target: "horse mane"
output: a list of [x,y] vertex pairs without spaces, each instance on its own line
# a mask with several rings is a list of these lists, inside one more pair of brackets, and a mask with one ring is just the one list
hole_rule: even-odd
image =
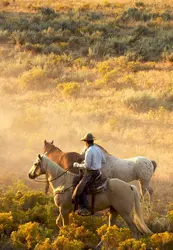
[[95,143],[95,145],[99,147],[103,152],[109,155],[110,155],[107,150],[100,145]]
[[50,148],[49,153],[52,152],[54,152],[55,150],[59,150],[57,151],[62,152],[62,150],[53,144],[54,142],[55,141],[49,142],[45,140],[45,143],[49,145],[50,147],[51,145],[51,150]]
[[[105,153],[109,155],[108,151],[100,145],[98,144],[94,144],[97,146]],[[62,150],[58,148],[58,147],[54,145],[55,147],[55,149],[58,149],[61,153],[62,151]]]
[[62,150],[56,146],[54,144],[55,148],[54,149],[59,151],[62,152]]

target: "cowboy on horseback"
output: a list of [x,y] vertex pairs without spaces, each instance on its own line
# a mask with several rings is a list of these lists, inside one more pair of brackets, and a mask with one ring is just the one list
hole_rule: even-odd
[[106,159],[101,149],[94,144],[95,137],[90,133],[88,133],[80,140],[85,142],[86,148],[87,148],[85,152],[85,159],[84,163],[80,164],[76,162],[73,165],[73,167],[81,168],[85,168],[86,172],[85,170],[83,177],[79,183],[77,188],[77,192],[76,195],[78,198],[79,209],[78,211],[80,215],[89,215],[91,214],[88,208],[86,192],[87,188],[88,187],[93,184],[94,180],[100,175],[100,170],[102,166],[102,163],[106,163]]

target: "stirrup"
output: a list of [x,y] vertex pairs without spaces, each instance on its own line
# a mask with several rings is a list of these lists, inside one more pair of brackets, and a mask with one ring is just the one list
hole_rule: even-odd
[[90,210],[89,212],[88,209],[79,209],[78,212],[79,215],[84,216],[90,216],[91,214]]

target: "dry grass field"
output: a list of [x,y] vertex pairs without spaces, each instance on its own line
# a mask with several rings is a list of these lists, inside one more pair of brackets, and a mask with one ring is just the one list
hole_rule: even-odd
[[[51,198],[35,191],[30,191],[22,184],[12,184],[17,180],[21,181],[32,188],[43,191],[45,186],[29,180],[28,172],[38,153],[42,153],[43,143],[45,139],[49,141],[54,140],[55,144],[64,151],[72,151],[81,152],[84,144],[79,139],[88,132],[92,132],[97,138],[96,142],[106,148],[108,152],[119,158],[127,158],[142,155],[156,161],[158,166],[152,178],[151,182],[154,192],[152,210],[151,215],[147,213],[147,201],[144,207],[145,218],[150,228],[155,232],[163,232],[169,228],[173,233],[173,160],[173,31],[173,1],[149,0],[138,1],[132,0],[79,1],[45,0],[0,0],[0,179],[0,188],[2,192],[0,199],[0,249],[10,250],[23,249],[47,250],[51,249],[80,249],[89,240],[95,245],[99,237],[103,236],[106,250],[119,246],[119,250],[132,249],[172,249],[173,241],[173,234],[166,232],[160,235],[156,234],[140,241],[131,240],[127,228],[122,229],[101,227],[104,221],[97,218],[95,224],[90,220],[85,220],[72,215],[70,227],[63,228],[59,233],[58,238],[54,217],[57,212]],[[4,191],[7,185],[11,185],[6,194]],[[82,240],[76,236],[82,234]],[[86,228],[80,227],[85,224]],[[162,225],[163,220],[166,224]]]
[[172,13],[173,7],[172,1],[153,1],[145,0],[141,2],[126,0],[116,1],[59,1],[27,0],[5,1],[1,0],[0,5],[0,107],[0,181],[2,185],[10,184],[15,180],[23,180],[30,185],[27,175],[30,167],[37,154],[42,152],[43,143],[44,139],[51,140],[64,151],[75,151],[80,152],[83,146],[79,139],[87,132],[91,132],[98,138],[96,142],[102,145],[112,154],[120,158],[126,158],[141,155],[145,156],[156,161],[158,166],[151,183],[154,189],[154,205],[157,212],[166,213],[167,205],[173,201],[173,160],[173,38],[172,29],[173,17]]

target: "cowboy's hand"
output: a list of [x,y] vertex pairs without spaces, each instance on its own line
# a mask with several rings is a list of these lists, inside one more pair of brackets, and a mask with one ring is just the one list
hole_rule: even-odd
[[73,167],[75,167],[79,168],[80,166],[81,165],[77,162],[74,162],[73,165]]

